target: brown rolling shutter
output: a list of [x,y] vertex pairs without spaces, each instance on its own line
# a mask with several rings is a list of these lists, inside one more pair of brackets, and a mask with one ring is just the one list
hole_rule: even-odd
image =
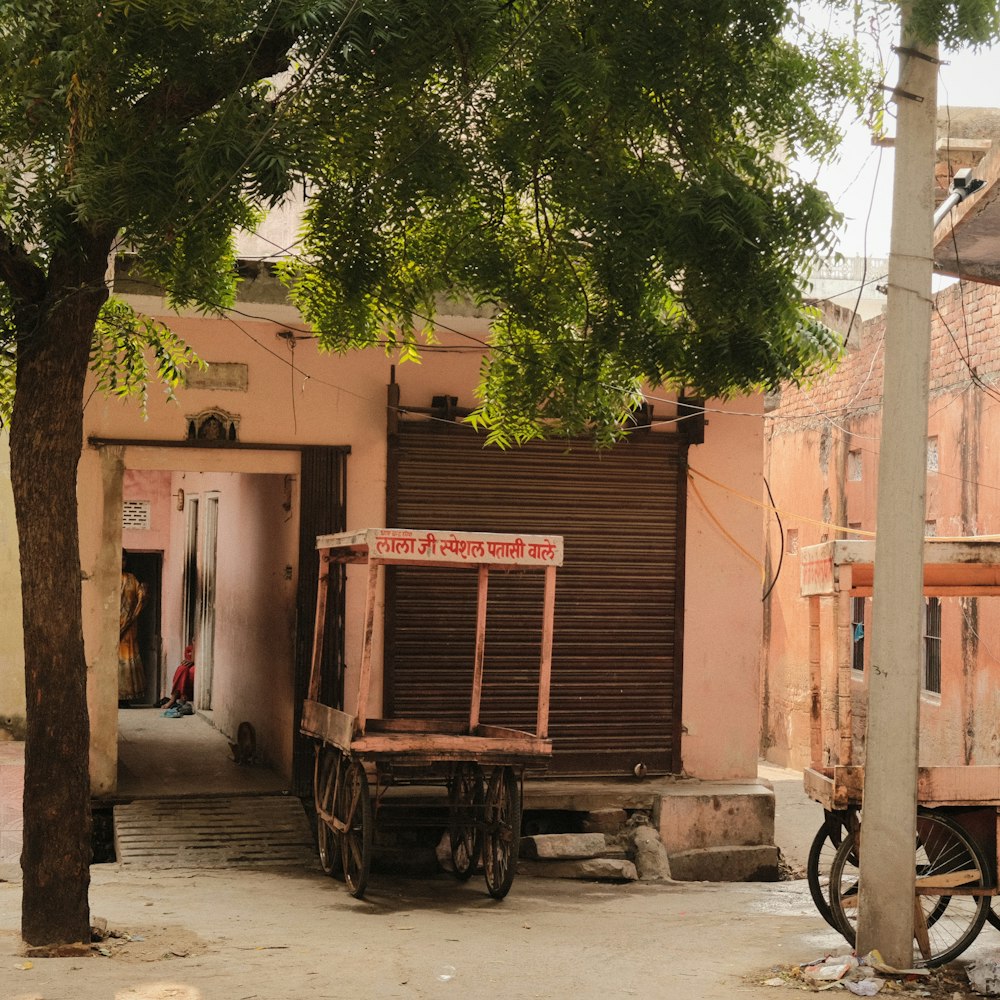
[[[640,763],[655,774],[679,770],[681,565],[683,561],[683,474],[687,442],[678,434],[641,433],[612,449],[596,451],[589,442],[537,442],[509,451],[483,447],[483,439],[465,427],[412,420],[401,423],[390,444],[389,524],[402,527],[560,534],[565,537],[565,563],[558,576],[550,728],[555,747],[551,774],[615,775],[629,773]],[[398,568],[390,574],[387,594],[385,699],[387,715],[462,718],[468,711],[476,589],[467,572]],[[541,574],[507,575],[491,573],[482,721],[533,729],[541,610]]]
[[[311,741],[299,733],[299,724],[303,701],[307,695],[311,663],[319,562],[316,541],[317,535],[346,530],[346,465],[349,448],[310,446],[302,448],[300,481],[301,511],[300,515],[295,674],[295,709],[293,755],[293,789],[296,795],[307,796],[312,794],[313,752]],[[327,606],[328,617],[323,662],[324,689],[320,698],[327,704],[341,707],[343,703],[344,644],[344,578],[342,568],[331,576],[331,590]]]

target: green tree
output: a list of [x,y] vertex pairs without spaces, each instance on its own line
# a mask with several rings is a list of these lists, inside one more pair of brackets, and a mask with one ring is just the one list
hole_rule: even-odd
[[[250,227],[291,190],[305,187],[309,200],[302,260],[285,273],[292,295],[328,349],[344,350],[392,338],[404,353],[415,350],[440,294],[462,294],[495,306],[494,347],[483,377],[480,419],[501,443],[556,429],[619,433],[642,379],[720,394],[811,376],[836,356],[838,344],[802,310],[799,277],[805,259],[830,240],[835,214],[827,198],[771,155],[775,148],[830,152],[840,105],[864,89],[852,47],[798,33],[791,0],[258,0],[0,0],[0,407],[10,422],[11,464],[22,574],[27,706],[22,935],[33,946],[88,939],[90,801],[76,489],[85,377],[94,364],[103,388],[125,394],[143,385],[145,346],[168,381],[188,358],[171,336],[108,298],[106,275],[112,252],[127,248],[176,304],[223,309],[234,295],[233,231]],[[953,5],[926,0],[927,15],[941,23]]]

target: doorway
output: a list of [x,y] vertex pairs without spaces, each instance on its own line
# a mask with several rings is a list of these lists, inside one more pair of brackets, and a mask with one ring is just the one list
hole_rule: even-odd
[[[226,767],[231,766],[228,746],[244,721],[254,727],[259,761],[274,767],[286,783],[312,783],[312,752],[301,761],[297,714],[308,682],[318,566],[315,536],[343,528],[345,449],[318,448],[255,455],[248,450],[225,455],[224,468],[203,469],[207,456],[164,449],[158,457],[141,453],[144,464],[163,467],[125,469],[123,481],[124,502],[146,502],[149,511],[141,527],[127,527],[121,546],[145,560],[139,570],[151,590],[147,624],[157,637],[146,641],[157,649],[149,664],[158,668],[150,689],[164,695],[187,644],[194,644],[196,690],[194,704],[202,720],[220,735]],[[139,731],[119,730],[119,781],[143,780],[156,771],[146,756],[162,747],[168,755],[185,729],[184,722],[167,723],[154,708]]]
[[136,623],[138,647],[143,667],[144,693],[134,704],[147,706],[154,704],[159,696],[162,682],[162,587],[163,553],[159,551],[145,551],[125,550],[125,560],[129,568],[146,590],[146,598]]

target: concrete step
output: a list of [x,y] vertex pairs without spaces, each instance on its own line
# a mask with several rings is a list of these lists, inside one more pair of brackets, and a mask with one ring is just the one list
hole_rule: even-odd
[[670,872],[674,879],[680,881],[715,881],[724,882],[747,881],[775,881],[779,880],[777,849],[774,845],[754,845],[750,846],[710,847],[669,853]]
[[774,823],[774,793],[766,785],[753,783],[724,785],[720,783],[692,782],[675,786],[661,798],[658,830],[671,858],[676,853],[710,848],[773,847]]

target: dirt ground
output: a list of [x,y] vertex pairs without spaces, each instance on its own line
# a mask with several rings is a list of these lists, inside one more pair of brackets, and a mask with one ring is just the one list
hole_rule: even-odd
[[[91,957],[26,959],[17,934],[21,889],[14,868],[2,873],[15,880],[0,883],[0,996],[5,1000],[328,1000],[343,998],[527,998],[686,997],[719,1000],[735,995],[778,1000],[790,990],[762,985],[775,969],[839,950],[841,942],[815,914],[804,882],[741,884],[604,885],[519,877],[506,901],[492,902],[478,877],[463,885],[445,877],[421,880],[376,876],[364,901],[353,900],[341,885],[316,870],[149,871],[104,864],[93,869],[91,908],[117,935],[99,944]],[[933,996],[951,998],[964,984],[961,975],[933,987]],[[989,946],[1000,951],[1000,935],[988,928]]]
[[[738,996],[752,1000],[792,998],[796,985],[766,986],[796,965],[846,951],[846,945],[817,915],[804,880],[769,883],[594,884],[518,876],[507,900],[491,901],[480,876],[463,885],[447,876],[419,880],[375,874],[364,901],[353,900],[342,885],[314,869],[151,870],[105,863],[92,867],[91,910],[94,918],[104,918],[112,934],[82,958],[25,958],[19,941],[20,872],[16,865],[0,866],[0,1000],[341,1000],[345,998],[436,998],[498,1000],[630,997],[713,1000]],[[773,782],[776,795],[776,839],[791,868],[803,868],[808,844],[820,821],[819,807],[803,798],[798,774],[772,769],[762,776]],[[927,982],[916,982],[882,993],[950,1000],[970,996],[961,962]],[[1000,956],[1000,934],[988,926],[961,961]]]
[[450,879],[406,880],[388,876],[374,879],[365,901],[352,900],[342,885],[315,871],[131,871],[115,864],[94,867],[91,909],[122,937],[102,943],[110,957],[27,959],[19,952],[19,882],[0,883],[0,996],[8,1000],[300,1000],[355,997],[388,998],[458,997],[499,998],[649,996],[727,997],[735,993],[776,995],[773,988],[747,986],[745,976],[772,963],[804,960],[834,941],[811,914],[797,882],[774,885],[603,885],[520,877],[503,903],[491,901],[478,877],[464,886]]

